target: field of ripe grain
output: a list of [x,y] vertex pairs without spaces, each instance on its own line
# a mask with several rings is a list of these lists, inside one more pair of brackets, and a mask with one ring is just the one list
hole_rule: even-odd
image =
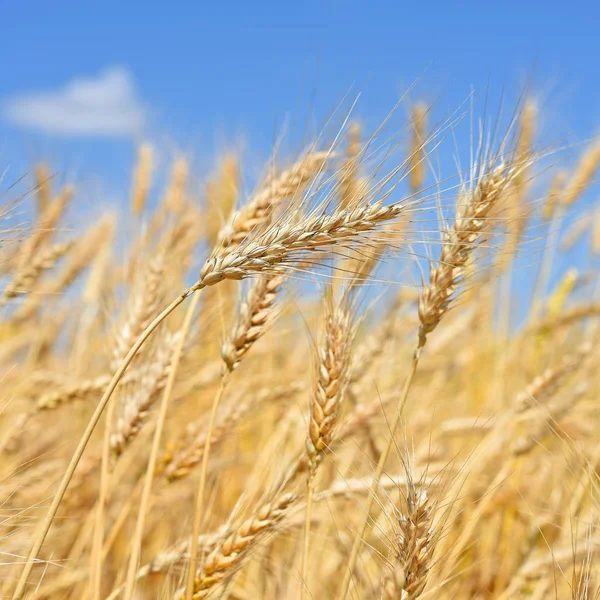
[[[460,122],[434,122],[426,105],[415,104],[401,130],[368,132],[352,118],[285,160],[277,153],[251,191],[245,190],[243,155],[234,152],[218,157],[218,168],[199,186],[193,184],[191,164],[183,154],[172,163],[167,187],[156,186],[156,149],[142,143],[133,172],[130,205],[100,218],[67,218],[77,199],[77,180],[61,188],[48,165],[34,166],[22,195],[5,178],[1,257],[0,598],[120,600],[229,598],[239,600],[584,599],[599,598],[600,357],[598,353],[600,218],[595,180],[600,161],[600,140],[541,148],[539,109],[525,98],[504,128],[484,120],[470,147],[457,148],[450,133]],[[458,152],[464,167],[440,173],[439,156],[447,163]]]

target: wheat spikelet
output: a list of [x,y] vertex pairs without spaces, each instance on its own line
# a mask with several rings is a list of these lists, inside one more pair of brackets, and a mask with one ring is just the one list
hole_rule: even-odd
[[559,169],[554,175],[543,208],[542,216],[546,221],[552,218],[555,212],[557,205],[562,202],[561,198],[563,196],[567,179],[567,174],[565,170]]
[[[295,496],[291,494],[284,494],[272,502],[264,505],[239,527],[218,544],[215,549],[208,555],[201,568],[197,571],[194,582],[193,599],[200,600],[206,597],[214,587],[225,581],[242,563],[250,554],[252,549],[271,532],[286,515],[290,507],[295,501]],[[185,596],[181,590],[174,596],[180,600],[184,600]]]
[[134,176],[131,195],[132,201],[132,210],[134,214],[138,214],[142,212],[145,206],[150,188],[153,168],[153,157],[154,153],[152,147],[146,143],[142,143],[138,150],[138,160]]
[[44,163],[36,165],[34,172],[36,188],[37,207],[38,213],[40,215],[45,212],[51,201],[51,195],[50,175],[48,165]]
[[413,193],[419,190],[423,185],[425,178],[424,157],[424,149],[423,145],[425,140],[427,123],[427,107],[423,104],[418,104],[413,107],[411,114],[411,124],[412,132],[411,143],[409,153],[409,180],[410,188]]
[[38,410],[48,410],[56,408],[64,404],[84,399],[90,395],[95,394],[100,394],[104,389],[110,380],[110,376],[106,375],[102,375],[96,378],[77,383],[63,390],[57,392],[53,391],[44,395],[37,401],[36,406]]
[[36,253],[47,241],[51,237],[73,194],[73,187],[66,185],[56,199],[51,201],[40,215],[33,232],[26,240],[19,249],[17,268],[22,269],[26,268],[28,264]]
[[482,175],[472,192],[467,193],[458,204],[455,220],[451,229],[445,233],[439,263],[431,265],[429,283],[425,286],[420,298],[418,311],[420,322],[418,347],[422,348],[426,344],[427,335],[435,329],[446,311],[455,294],[457,286],[462,279],[466,263],[478,240],[486,224],[486,220],[491,210],[515,175],[516,170],[501,164]]
[[567,377],[580,367],[583,361],[592,349],[592,345],[586,341],[575,353],[566,355],[559,360],[557,364],[547,368],[543,373],[539,375],[521,392],[517,395],[515,404],[518,411],[524,411],[533,406],[537,406],[544,403],[556,393]]
[[226,226],[220,232],[217,243],[221,248],[221,252],[229,252],[247,238],[250,232],[269,223],[276,208],[286,199],[300,192],[307,183],[321,171],[328,157],[327,153],[315,152],[307,155],[298,162],[267,184],[252,198],[250,202],[239,211],[233,214]]
[[563,312],[565,306],[569,298],[576,287],[580,279],[577,269],[572,268],[567,271],[556,287],[552,294],[548,299],[546,303],[547,311],[547,317],[551,319],[559,317]]
[[303,254],[324,250],[334,245],[342,246],[350,244],[365,234],[374,231],[379,224],[397,217],[404,209],[403,204],[384,206],[379,202],[347,210],[340,210],[330,214],[318,214],[307,218],[299,224],[287,223],[269,229],[254,241],[247,243],[232,253],[214,255],[206,261],[200,272],[200,276],[195,288],[199,289],[214,285],[226,279],[241,280],[255,273],[274,274],[286,264],[299,260]]
[[120,411],[110,438],[110,446],[115,456],[122,454],[126,446],[130,444],[139,432],[147,418],[158,393],[163,389],[168,375],[173,351],[179,338],[178,334],[167,333],[161,341],[155,357],[142,367],[136,382],[135,389],[130,393],[126,393],[120,407]]
[[350,315],[347,308],[341,306],[333,309],[329,300],[325,318],[325,333],[318,349],[316,376],[311,401],[311,406],[306,447],[309,469],[309,477],[314,478],[318,465],[332,440],[341,403],[343,399],[349,375],[349,366],[350,344],[352,336],[350,324]]
[[174,162],[171,173],[171,180],[168,188],[166,192],[166,197],[164,203],[167,208],[173,212],[180,213],[184,207],[185,199],[186,186],[189,173],[189,166],[187,160],[183,157],[178,157]]
[[359,156],[361,148],[361,129],[358,123],[352,123],[349,128],[348,133],[348,140],[346,161],[342,168],[342,172],[339,185],[340,207],[347,208],[358,201],[359,197],[360,182],[358,178]]
[[566,191],[562,197],[562,202],[565,207],[571,206],[584,192],[589,186],[600,164],[600,140],[596,140],[587,150],[583,155],[580,160],[566,187]]
[[38,279],[45,271],[49,270],[64,256],[70,251],[74,243],[73,241],[57,243],[44,251],[39,252],[26,267],[16,272],[12,280],[5,288],[1,302],[3,303],[22,294],[26,294],[30,292]]
[[230,335],[222,346],[221,355],[227,369],[232,372],[239,364],[242,358],[256,341],[262,336],[265,331],[267,323],[270,317],[279,288],[283,281],[283,277],[279,275],[258,277],[253,284],[240,306],[238,317]]
[[391,571],[384,580],[382,596],[383,600],[413,600],[421,596],[426,585],[430,566],[430,557],[432,553],[431,509],[426,490],[417,490],[412,482],[409,482],[406,500],[406,514],[399,514],[394,551],[394,563]]
[[128,317],[119,329],[115,338],[110,367],[114,370],[129,350],[134,341],[147,326],[157,313],[162,297],[162,290],[164,270],[164,257],[160,254],[150,260],[145,278],[140,290],[134,295]]

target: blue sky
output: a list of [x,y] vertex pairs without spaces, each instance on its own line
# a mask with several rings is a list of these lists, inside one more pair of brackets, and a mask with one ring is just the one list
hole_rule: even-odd
[[[285,119],[301,141],[309,113],[318,127],[346,93],[362,93],[356,112],[368,126],[379,123],[406,89],[419,78],[410,99],[434,102],[443,115],[458,106],[473,88],[480,94],[487,90],[493,107],[502,93],[512,102],[532,75],[532,91],[540,98],[547,142],[569,134],[574,142],[592,137],[600,124],[599,43],[597,33],[600,10],[596,2],[424,2],[329,0],[302,2],[113,2],[89,3],[56,1],[50,2],[5,2],[2,7],[2,69],[0,79],[0,164],[17,177],[36,159],[49,159],[54,168],[97,183],[103,194],[126,194],[135,141],[146,136],[158,143],[166,154],[180,147],[193,153],[201,171],[210,169],[215,151],[241,138],[253,150],[249,158],[264,161]],[[74,117],[72,96],[91,96],[91,114]]]

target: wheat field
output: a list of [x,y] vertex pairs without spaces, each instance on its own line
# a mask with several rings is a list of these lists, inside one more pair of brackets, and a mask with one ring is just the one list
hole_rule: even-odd
[[399,131],[367,131],[353,115],[291,156],[275,154],[248,190],[243,154],[233,150],[216,157],[216,167],[199,185],[185,154],[174,158],[166,187],[156,184],[157,156],[152,144],[141,144],[131,179],[130,203],[117,214],[69,217],[78,197],[77,180],[61,186],[48,164],[34,165],[22,194],[5,177],[3,196],[0,437],[1,469],[0,597],[18,599],[361,599],[600,599],[598,472],[600,461],[598,354],[597,256],[600,251],[600,210],[594,206],[600,142],[541,144],[539,108],[526,97],[503,128],[465,110],[481,124],[454,173],[440,172],[437,158],[458,152],[451,137],[459,118],[435,122],[426,103],[414,103]]

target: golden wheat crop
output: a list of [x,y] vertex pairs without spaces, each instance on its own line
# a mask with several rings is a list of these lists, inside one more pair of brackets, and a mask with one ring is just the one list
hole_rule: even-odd
[[93,221],[66,225],[77,182],[59,189],[47,164],[35,167],[31,190],[20,197],[11,187],[4,190],[0,354],[2,360],[0,590],[1,598],[78,599],[383,599],[600,598],[598,491],[600,469],[598,319],[597,283],[598,209],[593,205],[600,141],[560,148],[538,147],[538,108],[526,98],[502,135],[484,123],[482,138],[464,151],[474,162],[451,176],[439,174],[436,155],[448,150],[443,140],[460,118],[435,123],[425,103],[415,105],[403,130],[387,138],[381,129],[368,139],[364,127],[346,120],[328,144],[325,134],[286,165],[274,160],[251,194],[241,190],[242,153],[226,153],[199,189],[186,156],[176,156],[166,190],[155,190],[156,152],[147,142],[140,146],[128,210]]

